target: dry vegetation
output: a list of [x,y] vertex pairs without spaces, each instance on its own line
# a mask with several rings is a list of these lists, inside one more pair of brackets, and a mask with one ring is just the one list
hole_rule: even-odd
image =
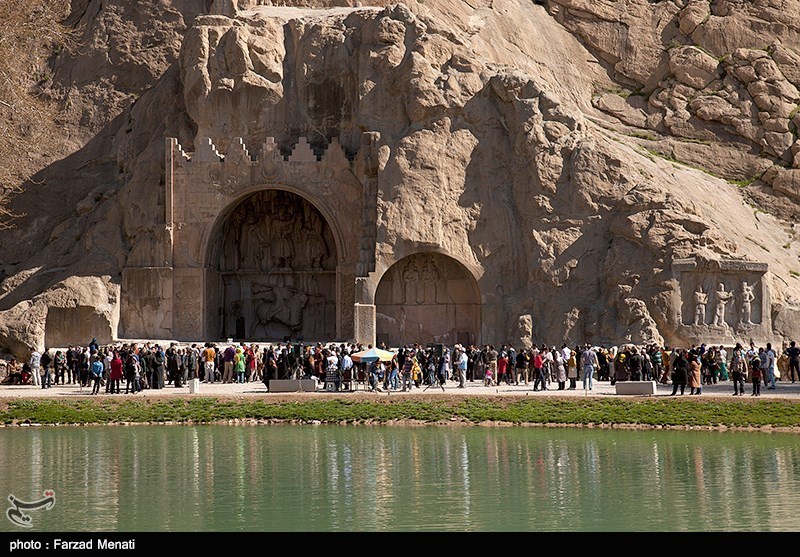
[[1,0],[0,5],[0,230],[13,226],[14,215],[9,206],[11,199],[42,166],[40,152],[61,138],[58,107],[43,95],[51,81],[49,63],[61,50],[73,47],[73,37],[71,31],[61,23],[69,12],[69,0]]

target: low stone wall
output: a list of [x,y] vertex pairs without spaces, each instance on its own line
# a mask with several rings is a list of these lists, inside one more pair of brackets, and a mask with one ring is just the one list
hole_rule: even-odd
[[299,380],[269,380],[269,392],[315,392],[317,389],[317,381],[313,379],[303,379]]
[[616,383],[616,395],[656,395],[657,392],[656,381],[621,381]]

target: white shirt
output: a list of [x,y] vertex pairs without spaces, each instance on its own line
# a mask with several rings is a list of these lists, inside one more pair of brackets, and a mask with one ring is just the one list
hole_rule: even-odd
[[460,369],[466,369],[467,367],[468,362],[468,358],[465,352],[462,352],[459,358],[458,363]]
[[38,351],[34,350],[30,357],[29,364],[32,368],[39,367],[41,359],[41,355]]
[[571,355],[571,351],[570,348],[566,346],[562,348],[561,353],[562,357],[565,362],[569,360]]
[[767,361],[766,365],[766,369],[774,369],[774,367],[776,359],[775,352],[771,349],[765,351],[767,356],[766,361]]
[[347,354],[345,354],[342,361],[342,369],[344,370],[348,370],[352,368],[353,363],[351,357]]

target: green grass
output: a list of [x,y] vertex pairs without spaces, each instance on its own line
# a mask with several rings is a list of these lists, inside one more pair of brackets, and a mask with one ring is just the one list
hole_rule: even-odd
[[759,177],[755,175],[754,177],[737,180],[728,180],[728,182],[739,187],[746,187],[750,185],[756,181]]
[[469,397],[456,401],[419,401],[403,399],[384,399],[374,402],[350,401],[340,397],[296,402],[271,402],[263,399],[235,400],[205,397],[200,398],[151,401],[103,399],[62,401],[44,400],[15,400],[0,404],[0,422],[7,425],[26,424],[52,425],[57,424],[176,423],[210,423],[234,420],[252,420],[303,423],[348,423],[361,424],[411,420],[427,423],[467,423],[496,422],[539,425],[554,424],[579,426],[592,425],[633,425],[649,427],[776,427],[791,428],[800,427],[800,403],[788,401],[752,401],[659,397],[651,399],[605,399],[595,398],[575,399],[495,398]]

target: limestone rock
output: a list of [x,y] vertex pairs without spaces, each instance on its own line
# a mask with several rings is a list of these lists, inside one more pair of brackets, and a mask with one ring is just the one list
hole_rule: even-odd
[[[339,250],[326,269],[335,304],[314,306],[343,338],[425,333],[423,309],[469,316],[466,337],[485,343],[663,342],[683,346],[715,331],[689,325],[694,282],[749,279],[758,282],[758,340],[800,334],[794,315],[800,290],[792,272],[798,253],[788,211],[800,195],[796,169],[777,169],[798,159],[797,10],[762,2],[699,2],[550,0],[546,6],[515,0],[472,3],[442,1],[360,7],[309,2],[277,7],[250,2],[222,2],[209,14],[176,2],[145,3],[135,18],[122,3],[86,2],[73,20],[89,22],[85,55],[57,60],[59,80],[83,76],[69,91],[75,105],[75,152],[42,169],[36,183],[14,201],[21,216],[18,227],[0,236],[0,345],[22,356],[29,347],[120,338],[126,330],[199,342],[224,331],[207,326],[229,309],[213,305],[235,290],[239,307],[274,303],[276,285],[262,268],[224,270],[216,249],[240,257],[221,231],[245,229],[248,202],[274,218],[284,204],[259,192],[289,192],[304,215],[294,229],[315,230],[309,206],[314,206],[333,231],[323,238]],[[463,307],[447,299],[455,291],[467,297]],[[298,258],[308,257],[309,245],[297,243]],[[713,174],[739,182],[762,179],[742,188]],[[225,280],[236,280],[237,288],[224,291]]]
[[703,89],[720,76],[719,65],[717,60],[696,47],[688,46],[672,48],[669,52],[669,58],[670,70],[677,80],[695,89]]
[[772,183],[773,189],[790,197],[795,200],[800,201],[800,170],[796,169],[784,170],[780,172],[773,178]]

